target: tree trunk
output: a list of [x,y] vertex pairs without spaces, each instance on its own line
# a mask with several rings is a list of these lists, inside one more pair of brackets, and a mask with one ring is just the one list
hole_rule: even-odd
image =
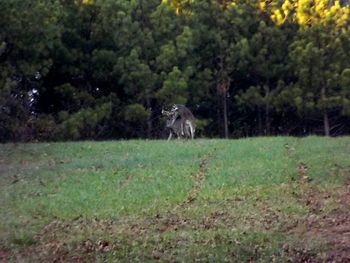
[[227,100],[227,93],[229,90],[231,82],[231,79],[229,78],[227,70],[225,70],[224,64],[224,60],[222,56],[219,56],[219,72],[217,73],[217,77],[218,83],[217,81],[216,87],[220,105],[219,107],[221,108],[219,111],[222,109],[223,127],[223,132],[224,138],[228,139],[229,133],[228,127]]
[[221,111],[221,96],[218,92],[217,95],[217,123],[218,133],[221,138],[222,135],[222,128]]
[[[217,88],[218,104],[219,105],[218,110],[218,118],[220,133],[227,139],[229,135],[228,124],[227,102],[227,93],[229,89],[230,82],[229,81],[231,80],[228,80],[217,84]],[[223,132],[220,131],[222,131],[221,127],[223,127]],[[222,123],[221,125],[221,121],[222,119]]]
[[[327,109],[325,104],[324,106],[323,116],[324,124],[324,130],[325,136],[330,136],[330,127],[328,115]],[[324,103],[326,99],[326,89],[324,85],[321,91],[321,97],[322,95],[321,99],[322,99]]]
[[224,126],[224,135],[227,140],[229,135],[228,124],[227,107],[227,91],[225,91],[222,96],[223,96],[223,110]]
[[323,118],[324,120],[324,128],[325,136],[330,136],[330,127],[328,115],[327,110],[324,110]]
[[265,108],[265,135],[270,135],[270,123],[269,108],[269,103],[266,103]]
[[147,108],[150,109],[150,115],[147,121],[147,138],[150,139],[152,138],[152,128],[153,126],[152,121],[152,117],[151,102],[149,98],[147,98]]
[[260,106],[257,107],[258,113],[258,135],[261,136],[262,134],[262,117]]
[[270,107],[270,89],[267,83],[265,86],[264,84],[265,96],[265,135],[270,135],[270,111],[269,113]]

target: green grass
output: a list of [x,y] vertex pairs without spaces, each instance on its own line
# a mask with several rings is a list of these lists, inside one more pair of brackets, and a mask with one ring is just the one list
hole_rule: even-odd
[[[214,140],[174,141],[170,142],[137,140],[127,141],[49,143],[25,144],[0,144],[0,250],[9,260],[34,262],[52,259],[69,260],[80,258],[89,261],[117,260],[122,261],[234,261],[239,262],[252,260],[262,262],[296,260],[295,249],[299,249],[301,254],[313,258],[320,258],[326,242],[322,240],[304,239],[289,230],[312,214],[325,215],[340,208],[337,202],[338,191],[350,176],[350,137],[330,138],[313,137],[303,138],[279,137],[267,137],[236,140]],[[322,208],[315,213],[304,200],[310,192],[319,194],[334,193],[322,204]],[[301,183],[300,165],[307,167],[306,177],[312,182]],[[294,250],[285,250],[286,244]],[[101,241],[107,242],[105,246],[100,245]]]

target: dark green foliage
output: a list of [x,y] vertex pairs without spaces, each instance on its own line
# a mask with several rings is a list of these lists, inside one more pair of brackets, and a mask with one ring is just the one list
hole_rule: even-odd
[[45,1],[37,0],[29,1],[9,0],[0,2],[0,102],[0,141],[123,138],[140,137],[157,138],[161,136],[164,125],[160,117],[161,109],[175,103],[186,104],[197,116],[201,136],[215,136],[234,137],[281,134],[294,135],[315,134],[338,135],[349,133],[350,111],[350,7],[331,0],[233,1],[179,1],[141,0],[133,1],[111,0],[81,0],[77,1],[57,0]]
[[149,113],[142,105],[138,104],[130,104],[132,105],[128,105],[125,110],[125,120],[136,123],[145,121],[149,117]]

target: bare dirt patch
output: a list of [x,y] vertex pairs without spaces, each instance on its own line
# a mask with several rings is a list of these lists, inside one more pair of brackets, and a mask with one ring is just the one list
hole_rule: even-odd
[[207,165],[209,157],[210,156],[206,155],[201,159],[199,166],[199,170],[197,174],[195,175],[194,180],[194,185],[192,189],[184,203],[184,204],[188,204],[194,202],[200,190],[201,189],[205,179],[207,171]]
[[0,245],[0,262],[7,262],[9,259],[10,255],[10,251],[4,248],[3,249]]
[[[136,252],[140,258],[158,260],[175,260],[177,251],[183,247],[191,246],[191,242],[196,242],[195,246],[207,246],[221,244],[225,246],[231,246],[241,254],[245,245],[240,245],[239,239],[236,243],[229,239],[219,240],[219,233],[209,239],[205,238],[196,240],[187,239],[187,237],[175,234],[173,239],[167,239],[162,235],[168,232],[176,232],[183,233],[187,231],[198,231],[202,233],[206,231],[213,231],[220,229],[232,228],[237,222],[233,215],[225,211],[217,210],[205,215],[193,218],[182,215],[180,211],[135,218],[126,218],[118,220],[86,219],[80,218],[67,222],[55,221],[45,226],[35,238],[35,243],[24,248],[14,257],[9,257],[17,261],[28,258],[36,262],[54,261],[59,262],[95,262],[97,254],[101,256],[106,253],[129,253],[134,246],[145,247],[145,249]],[[341,187],[330,193],[318,190],[311,185],[304,185],[305,192],[296,197],[305,205],[310,208],[307,218],[290,229],[283,229],[266,227],[266,231],[281,231],[288,234],[302,237],[299,244],[287,243],[277,255],[277,259],[284,259],[289,262],[350,262],[350,185]],[[267,207],[261,211],[260,219],[265,227],[278,224],[278,214]],[[315,240],[320,241],[326,246],[311,251],[303,242],[308,240]],[[336,204],[334,209],[327,213],[322,210],[328,199],[333,199]],[[0,261],[6,262],[10,255],[7,250],[0,250]],[[150,248],[155,240],[161,240],[159,249]],[[245,224],[252,225],[256,220],[251,217]],[[75,237],[83,234],[84,237],[76,239]],[[123,258],[128,254],[117,256]],[[92,234],[89,236],[85,236],[87,232]],[[260,255],[257,251],[256,260]]]
[[[335,192],[327,194],[318,192],[310,188],[304,198],[305,204],[310,207],[310,213],[304,222],[302,222],[292,231],[303,235],[306,239],[322,240],[326,245],[323,258],[327,262],[350,262],[350,184],[347,185],[336,190]],[[325,200],[329,198],[333,198],[337,204],[337,208],[326,214],[321,213],[322,208]]]

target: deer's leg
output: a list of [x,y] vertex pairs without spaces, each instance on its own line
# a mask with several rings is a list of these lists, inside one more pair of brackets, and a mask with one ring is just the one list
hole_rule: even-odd
[[191,139],[194,139],[195,129],[192,122],[189,122],[191,137]]
[[167,140],[168,141],[170,141],[172,137],[172,131],[171,133],[170,131],[169,136]]
[[180,139],[181,137],[181,131],[177,132],[177,139]]
[[183,136],[186,134],[184,132],[185,120],[181,119],[181,123],[180,127],[181,135]]

